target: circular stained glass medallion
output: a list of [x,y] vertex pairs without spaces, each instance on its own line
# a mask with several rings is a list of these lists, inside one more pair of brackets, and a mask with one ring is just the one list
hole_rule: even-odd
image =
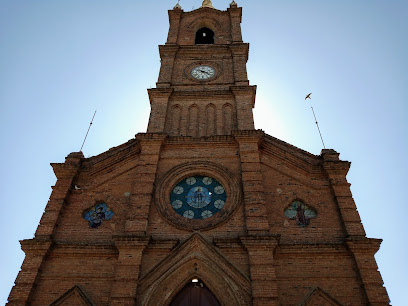
[[182,180],[173,187],[170,196],[170,203],[172,203],[172,207],[177,214],[189,219],[204,219],[212,217],[223,208],[227,197],[225,189],[220,182],[213,178],[205,176],[193,176]]

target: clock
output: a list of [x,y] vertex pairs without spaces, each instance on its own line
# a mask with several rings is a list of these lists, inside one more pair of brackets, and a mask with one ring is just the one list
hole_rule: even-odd
[[210,79],[214,77],[216,73],[216,70],[212,67],[208,65],[201,65],[194,67],[191,71],[191,75],[194,79],[199,80],[206,80]]
[[211,217],[218,213],[224,207],[227,197],[225,189],[220,182],[213,178],[208,176],[201,176],[197,175],[188,177],[178,182],[173,188],[170,195],[170,202],[173,209],[178,215],[188,219],[206,219]]

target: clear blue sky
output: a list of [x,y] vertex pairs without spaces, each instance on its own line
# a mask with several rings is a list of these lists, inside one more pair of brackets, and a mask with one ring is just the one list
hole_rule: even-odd
[[[408,94],[408,2],[404,0],[290,0],[236,0],[243,9],[243,38],[251,44],[248,68],[250,83],[258,86],[255,114],[256,128],[314,154],[319,154],[322,147],[309,104],[304,101],[305,94],[312,92],[312,100],[327,147],[339,151],[341,159],[353,162],[348,179],[368,237],[385,239],[376,258],[393,305],[406,305],[408,237],[405,197],[408,143]],[[63,162],[66,155],[79,150],[93,113],[97,109],[96,118],[83,151],[86,157],[99,154],[132,138],[137,133],[146,131],[150,107],[146,89],[155,86],[159,69],[158,45],[165,43],[168,27],[167,11],[178,1],[150,0],[0,0],[0,141],[1,183],[0,204],[2,209],[0,267],[0,304],[5,302],[24,258],[18,240],[32,238],[55,181],[50,162]],[[201,6],[201,0],[180,0],[183,10],[188,11]],[[213,0],[213,6],[224,11],[231,0]]]

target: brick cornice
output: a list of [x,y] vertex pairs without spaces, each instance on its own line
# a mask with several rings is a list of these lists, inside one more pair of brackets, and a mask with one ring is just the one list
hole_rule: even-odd
[[116,235],[118,236],[113,236],[113,240],[115,244],[116,247],[121,249],[126,248],[142,247],[142,248],[146,247],[151,239],[151,236],[141,235]]
[[199,146],[205,144],[212,144],[229,146],[237,144],[236,143],[234,137],[229,135],[213,135],[215,136],[203,137],[199,137],[195,138],[191,136],[175,136],[166,138],[165,143],[167,145],[173,145],[175,144],[183,146],[184,145],[189,147],[194,146]]
[[178,51],[179,51],[180,47],[179,45],[173,45],[170,44],[166,45],[160,45],[159,47],[159,51],[161,59],[162,59],[165,57],[173,57],[173,59]]
[[264,135],[264,132],[261,130],[236,130],[232,132],[232,134],[238,142],[248,141],[249,142],[257,142],[257,143],[261,140]]
[[279,244],[277,253],[282,254],[313,254],[318,253],[331,254],[335,255],[342,251],[345,254],[347,254],[347,245],[343,242],[325,242],[321,243],[291,243]]
[[82,152],[73,152],[68,155],[65,159],[65,163],[51,163],[51,165],[55,174],[57,178],[57,179],[66,178],[70,178],[74,176],[77,172],[81,164],[84,157]]
[[245,56],[247,62],[248,59],[249,49],[249,43],[241,43],[237,42],[230,45],[229,46],[233,54],[233,56]]
[[174,89],[172,88],[149,88],[148,91],[150,102],[152,102],[152,99],[155,98],[167,98],[170,96]]
[[230,53],[230,44],[209,44],[207,45],[200,45],[200,46],[199,50],[196,45],[176,45],[179,47],[178,52],[179,50],[179,55],[182,54],[198,54],[202,55],[207,53],[211,53],[214,55],[218,54],[221,50],[224,53]]
[[117,254],[117,249],[112,241],[111,243],[105,242],[100,242],[78,241],[57,241],[53,243],[52,254],[55,257],[59,257],[63,258],[69,255],[72,256],[83,256],[81,255],[91,256],[89,255],[102,257],[108,255],[113,255],[113,256]]
[[343,161],[339,159],[339,153],[334,150],[330,149],[325,149],[321,151],[321,156],[323,160],[323,167],[325,171],[329,174],[329,176],[333,175],[337,175],[346,176],[349,170],[351,163],[347,161]]
[[252,86],[248,85],[237,85],[233,86],[229,86],[231,91],[234,95],[236,99],[239,99],[241,97],[247,97],[247,99],[250,99],[251,103],[251,107],[254,108],[255,106],[255,102],[257,86],[253,85]]
[[346,176],[350,168],[351,162],[345,161],[324,161],[323,163],[323,167],[329,175],[339,175]]
[[158,141],[162,142],[167,136],[167,134],[163,133],[139,133],[135,136],[137,140],[141,142],[146,141]]
[[378,251],[382,242],[382,239],[369,238],[365,237],[354,237],[350,238],[346,238],[346,244],[351,251],[355,254],[356,253],[367,253],[373,255]]
[[167,239],[159,238],[151,237],[153,238],[149,241],[148,248],[151,249],[172,249],[176,247],[176,246],[180,244],[180,239]]
[[230,89],[234,94],[235,95],[241,93],[255,94],[256,92],[257,86],[255,85],[233,85],[229,87],[231,88]]
[[51,237],[43,237],[41,238],[35,238],[31,239],[21,240],[20,243],[22,249],[26,254],[30,253],[31,254],[35,253],[34,254],[38,253],[40,255],[44,255],[50,248],[53,242],[52,241]]
[[242,236],[241,235],[240,240],[247,249],[256,246],[260,246],[271,247],[274,251],[279,244],[280,239],[281,235],[277,234],[273,234],[263,233],[262,234],[256,235],[250,235]]

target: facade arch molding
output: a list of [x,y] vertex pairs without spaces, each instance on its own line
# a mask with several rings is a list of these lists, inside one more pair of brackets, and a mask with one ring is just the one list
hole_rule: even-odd
[[221,25],[219,21],[214,18],[206,17],[201,17],[203,18],[198,18],[191,22],[187,27],[195,32],[199,30],[200,29],[205,27],[210,29],[216,33],[217,29],[221,27]]
[[138,286],[139,298],[136,305],[158,306],[156,305],[169,305],[172,300],[183,287],[194,278],[199,278],[213,293],[222,305],[233,305],[242,306],[251,304],[251,284],[248,276],[244,274],[237,268],[198,233],[194,233],[189,239],[170,253],[163,261],[141,279]]

